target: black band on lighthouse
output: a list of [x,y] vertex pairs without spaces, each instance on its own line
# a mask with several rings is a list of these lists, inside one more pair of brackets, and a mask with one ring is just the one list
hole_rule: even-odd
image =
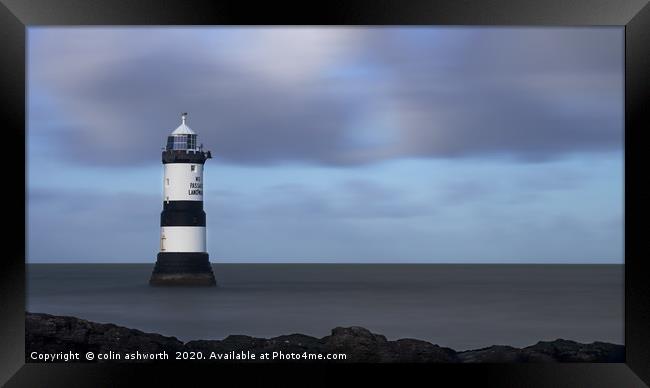
[[161,214],[161,221],[160,226],[206,226],[206,214],[203,209],[203,201],[163,201],[163,210]]
[[204,164],[207,159],[211,158],[211,155],[210,151],[202,152],[204,151],[195,151],[173,150],[166,150],[162,152],[162,164],[175,163],[183,163],[200,164]]
[[209,257],[207,253],[189,253],[167,252],[162,252],[157,254],[157,261],[154,269],[154,273],[163,274],[176,274],[180,273],[195,274],[212,274],[212,269],[209,261]]
[[174,201],[163,201],[163,211],[177,211],[198,212],[203,211],[203,201],[195,201],[185,200],[181,201],[178,200]]

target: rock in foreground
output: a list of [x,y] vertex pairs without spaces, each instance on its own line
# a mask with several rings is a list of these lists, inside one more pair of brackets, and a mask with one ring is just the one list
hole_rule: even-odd
[[[412,339],[387,340],[385,336],[373,333],[362,327],[338,327],[333,329],[330,335],[320,339],[300,334],[285,335],[268,339],[239,335],[231,335],[222,340],[199,340],[183,343],[176,338],[159,335],[109,324],[96,323],[74,317],[56,316],[45,314],[27,313],[25,337],[26,343],[26,362],[40,362],[32,358],[32,352],[51,354],[74,352],[81,354],[80,361],[85,362],[84,356],[87,352],[106,354],[111,352],[124,354],[137,352],[153,354],[167,351],[173,361],[177,352],[199,352],[207,357],[212,353],[218,354],[251,353],[259,355],[265,353],[299,354],[308,353],[314,354],[341,353],[346,355],[345,362],[385,362],[486,363],[541,362],[624,362],[624,346],[600,342],[585,344],[560,339],[548,342],[543,342],[521,349],[508,346],[494,346],[482,349],[459,352],[424,341]],[[292,358],[296,363],[304,360]],[[214,359],[209,362],[219,362]]]

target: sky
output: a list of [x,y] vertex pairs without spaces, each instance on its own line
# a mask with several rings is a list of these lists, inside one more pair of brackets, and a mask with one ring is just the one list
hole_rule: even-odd
[[208,252],[212,262],[497,263],[623,263],[624,28],[620,27],[533,28],[513,27],[318,27],[199,27],[193,28],[29,27],[27,55],[27,262],[154,262],[159,249],[163,170],[160,153],[168,134],[180,124],[180,112],[189,112],[187,123],[214,157],[205,163],[204,186]]

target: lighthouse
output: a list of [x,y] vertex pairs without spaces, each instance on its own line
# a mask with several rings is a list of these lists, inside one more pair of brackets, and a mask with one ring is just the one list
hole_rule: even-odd
[[163,173],[163,209],[161,215],[160,248],[150,281],[150,285],[198,285],[215,286],[216,282],[209,260],[206,244],[206,215],[203,208],[203,170],[205,161],[211,157],[210,151],[203,151],[203,145],[197,144],[197,135],[187,124],[187,113],[182,113],[181,123],[167,138],[167,143],[162,152]]

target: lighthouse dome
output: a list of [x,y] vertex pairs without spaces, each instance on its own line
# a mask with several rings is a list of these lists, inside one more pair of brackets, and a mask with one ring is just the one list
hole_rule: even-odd
[[187,113],[183,113],[181,117],[182,119],[182,123],[170,134],[173,135],[194,135],[196,134],[190,127],[186,125],[186,121]]
[[182,122],[168,137],[167,145],[166,150],[197,150],[197,136],[195,132],[186,124],[187,113],[183,113],[181,117]]

